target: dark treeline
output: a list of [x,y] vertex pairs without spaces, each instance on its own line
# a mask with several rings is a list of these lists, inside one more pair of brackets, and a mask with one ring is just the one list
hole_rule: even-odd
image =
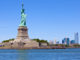
[[32,40],[43,43],[48,43],[48,41],[46,40],[34,39],[32,39]]
[[[48,43],[48,41],[46,40],[35,39],[31,39],[33,40],[41,43]],[[13,41],[15,39],[13,38],[11,39],[10,39],[2,41],[3,43],[6,42]]]
[[9,42],[9,41],[13,41],[15,39],[13,38],[11,39],[10,39],[2,41],[2,43]]

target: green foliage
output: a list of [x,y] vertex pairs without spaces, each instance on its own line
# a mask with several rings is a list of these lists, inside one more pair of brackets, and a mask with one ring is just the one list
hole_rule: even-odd
[[62,44],[57,44],[60,46],[64,47],[66,45]]
[[9,42],[9,41],[13,41],[15,39],[8,39],[10,40],[6,40],[2,41],[2,43]]
[[72,46],[76,47],[80,47],[80,45],[78,44],[76,44]]
[[40,43],[48,43],[48,41],[46,40],[35,39],[31,39]]
[[59,44],[53,44],[53,46],[57,46],[64,47],[69,47],[69,45]]
[[69,47],[69,45],[65,45],[65,47]]
[[31,39],[35,41],[40,42],[40,40],[38,39]]
[[58,46],[58,44],[53,44],[53,46]]
[[43,43],[47,43],[48,47],[49,45],[49,44],[47,40],[43,40],[37,39],[31,39],[38,42],[39,44]]

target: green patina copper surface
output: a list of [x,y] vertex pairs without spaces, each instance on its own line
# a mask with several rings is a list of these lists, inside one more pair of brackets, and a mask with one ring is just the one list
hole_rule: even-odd
[[22,5],[21,16],[21,22],[19,26],[26,26],[26,18],[25,9],[23,7],[23,3]]

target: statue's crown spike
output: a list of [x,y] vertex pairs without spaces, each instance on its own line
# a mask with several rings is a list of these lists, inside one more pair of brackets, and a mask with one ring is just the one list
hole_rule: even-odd
[[22,2],[22,7],[23,9],[24,5]]
[[24,7],[23,0],[22,1],[22,9]]

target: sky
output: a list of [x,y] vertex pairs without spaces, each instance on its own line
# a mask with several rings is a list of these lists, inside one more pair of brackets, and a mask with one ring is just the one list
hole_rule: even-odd
[[[27,15],[26,23],[27,23],[29,37],[32,39],[37,38],[46,40],[51,41],[52,39],[52,41],[56,40],[61,42],[63,38],[68,37],[71,39],[69,40],[74,40],[74,33],[78,32],[80,34],[80,0],[23,0],[25,11]],[[21,19],[21,7],[22,1],[20,0],[0,0],[0,42],[4,40],[6,40],[12,38],[16,38],[18,30],[17,32],[17,30],[19,26]],[[80,37],[80,35],[78,36]]]

